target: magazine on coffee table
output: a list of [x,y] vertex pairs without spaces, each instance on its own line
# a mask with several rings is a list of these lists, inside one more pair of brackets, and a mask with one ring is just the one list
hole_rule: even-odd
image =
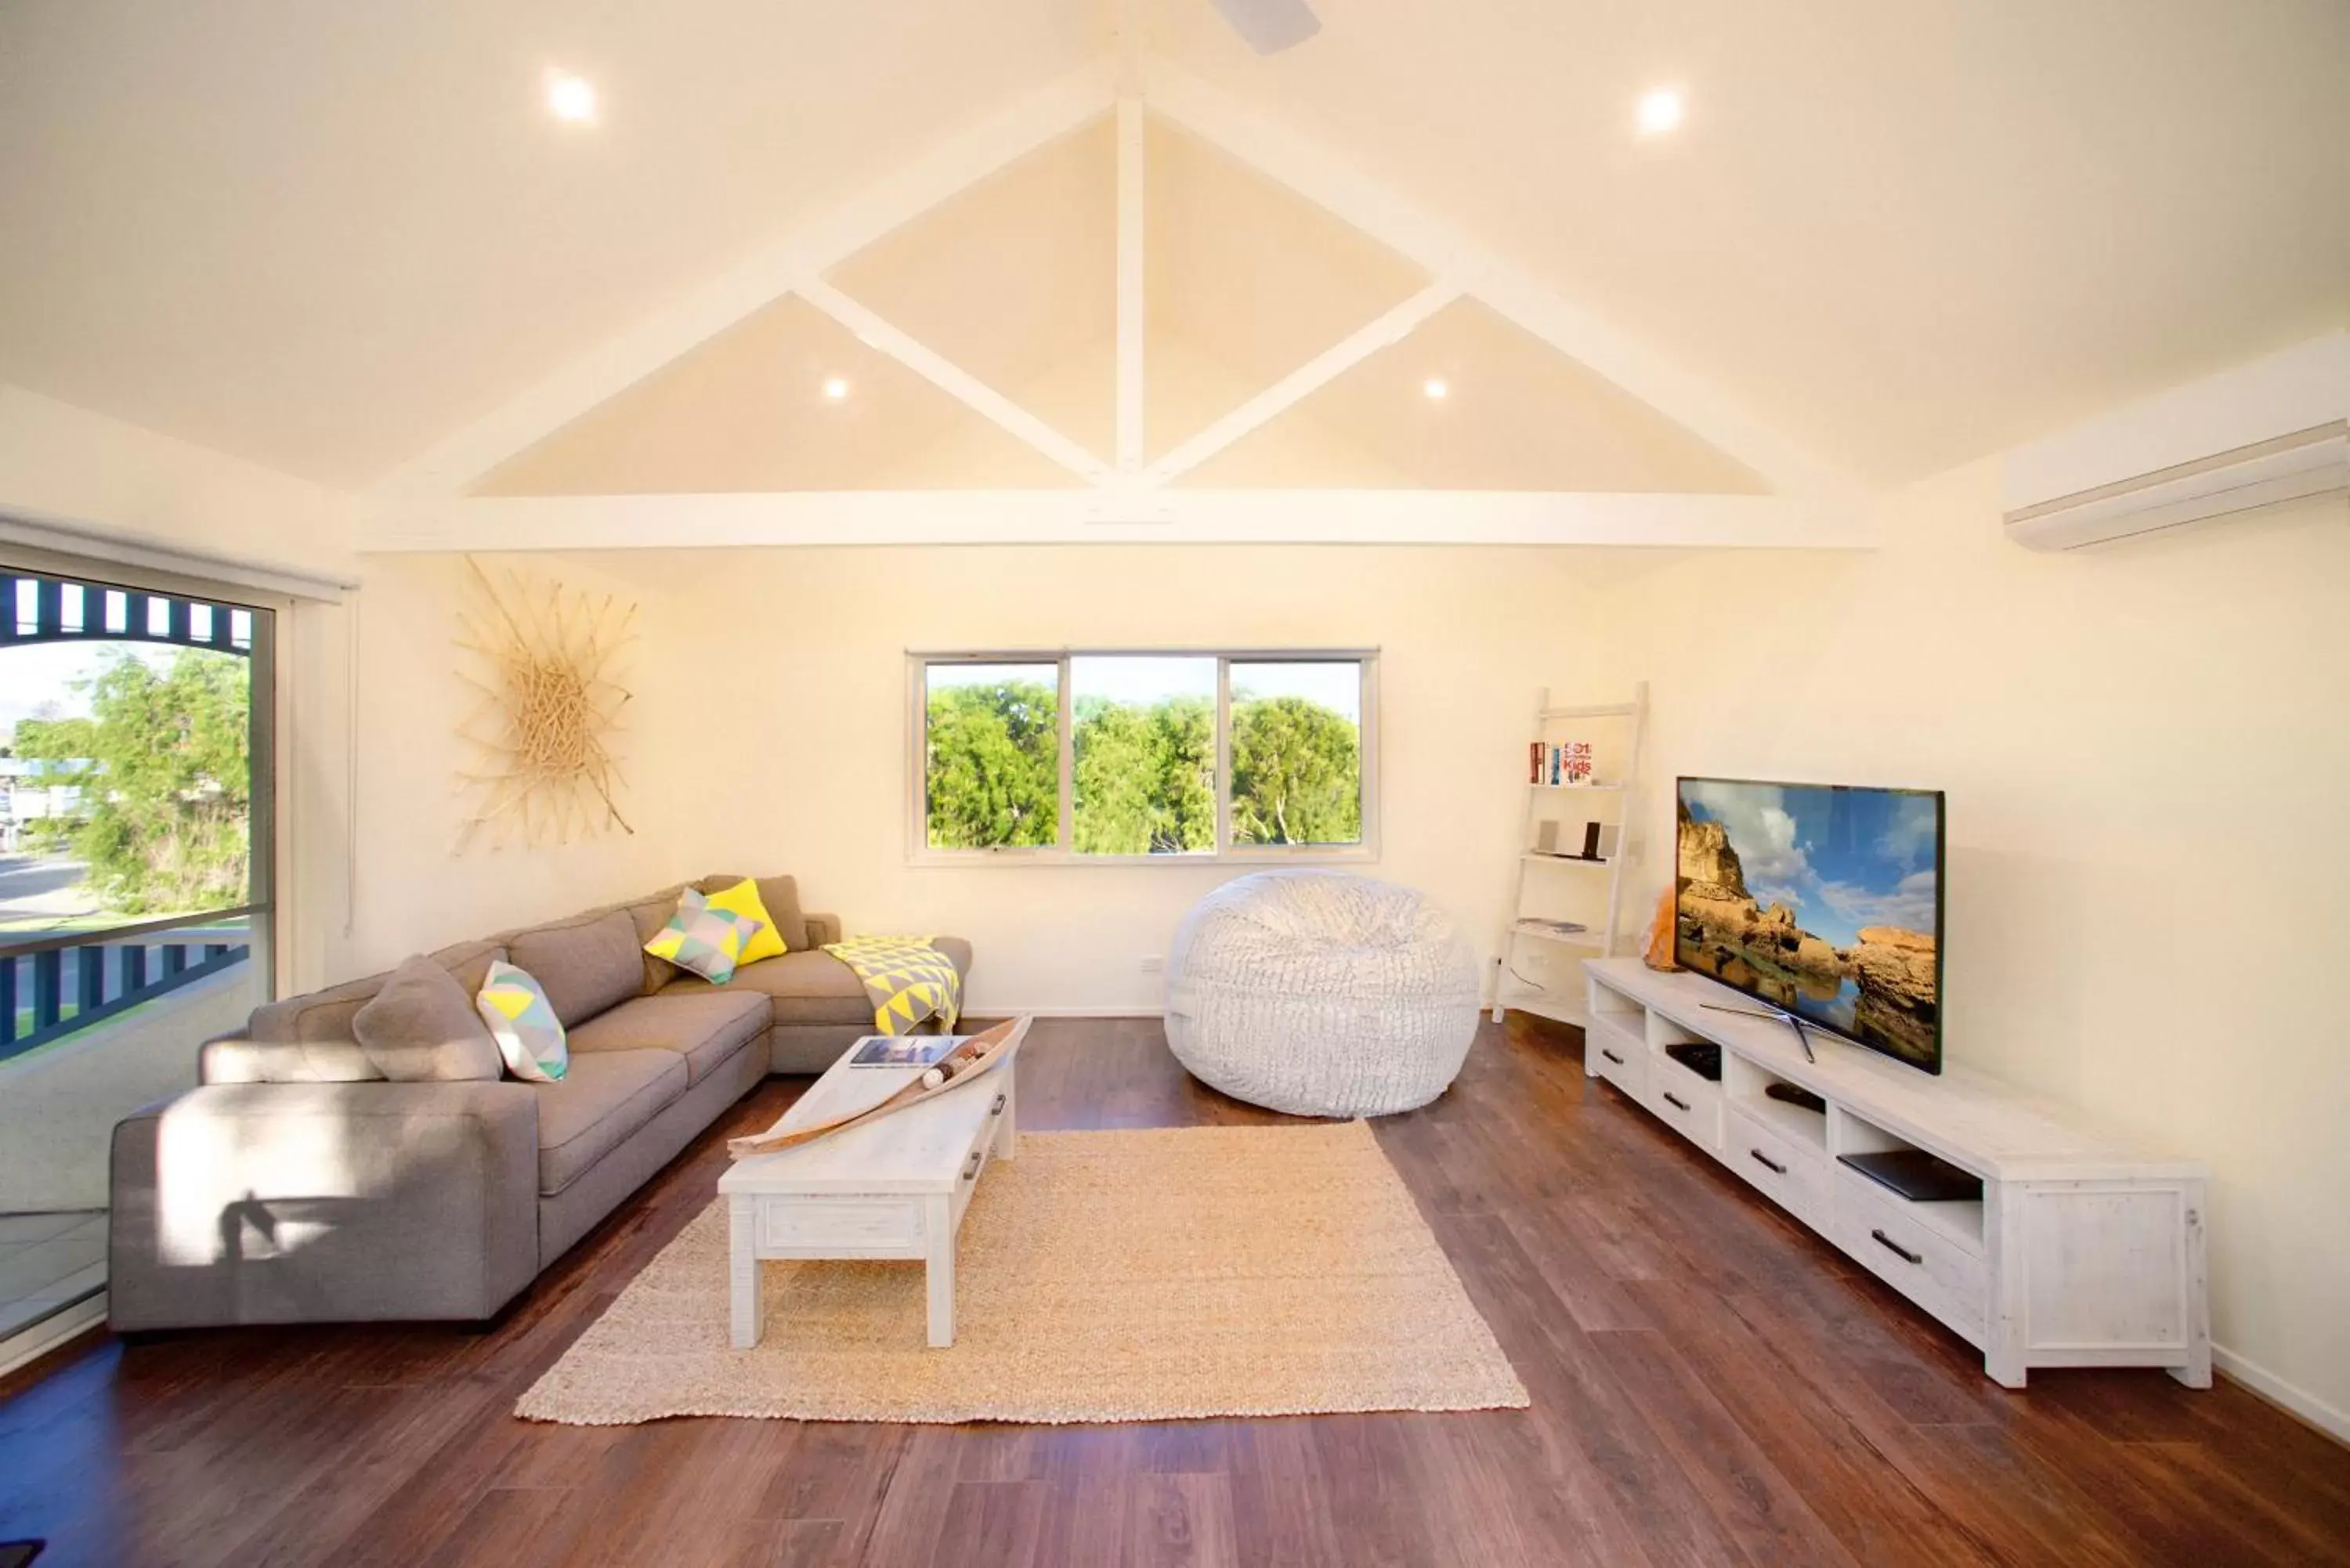
[[931,1067],[941,1061],[968,1036],[953,1035],[868,1035],[858,1041],[848,1064],[853,1067]]

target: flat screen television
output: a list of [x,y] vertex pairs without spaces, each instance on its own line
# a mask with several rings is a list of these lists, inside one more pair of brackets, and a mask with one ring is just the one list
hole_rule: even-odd
[[1941,1071],[1942,903],[1945,801],[1939,791],[1809,784],[1685,776],[1679,779],[1675,954],[1679,963],[1853,1042],[1929,1073]]

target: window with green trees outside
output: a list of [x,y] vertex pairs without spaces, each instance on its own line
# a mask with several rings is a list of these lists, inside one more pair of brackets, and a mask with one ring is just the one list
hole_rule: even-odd
[[0,1059],[14,1060],[80,1038],[113,1019],[153,1018],[184,989],[267,991],[265,951],[272,909],[269,861],[275,611],[239,601],[235,588],[94,562],[88,577],[68,571],[64,558],[0,550]]
[[1367,853],[1371,846],[1375,656],[1366,652],[1101,652],[914,657],[920,850],[930,854],[1009,852],[1070,859],[1265,857],[1299,853]]

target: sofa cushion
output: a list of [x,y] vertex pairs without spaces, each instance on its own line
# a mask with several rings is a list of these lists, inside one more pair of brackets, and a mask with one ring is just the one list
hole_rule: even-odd
[[353,1018],[353,1032],[369,1059],[385,1077],[395,1082],[496,1080],[504,1070],[499,1046],[475,1011],[474,1000],[442,965],[419,954],[400,965],[375,996],[358,1009]]
[[619,909],[514,933],[506,941],[510,961],[536,979],[544,989],[558,1021],[567,1029],[640,992],[643,978],[643,961],[631,915],[627,909]]
[[[870,1029],[875,1012],[860,981],[846,964],[822,950],[794,951],[738,968],[723,990],[731,992],[756,992],[773,999],[773,1022],[779,1026],[804,1024],[859,1024]],[[688,976],[662,991],[661,999],[712,989],[706,981]]]
[[[357,1012],[380,992],[391,976],[386,972],[265,1004],[253,1012],[244,1039],[224,1039],[201,1057],[200,1075],[206,1083],[256,1082],[295,1083],[377,1081],[385,1075],[368,1057],[352,1029]],[[469,996],[478,993],[491,963],[506,956],[496,941],[477,940],[452,944],[429,956],[450,972]]]
[[768,1000],[760,993],[714,989],[702,983],[695,988],[654,998],[635,998],[584,1023],[568,1035],[575,1063],[582,1054],[659,1049],[675,1052],[685,1059],[691,1084],[700,1084],[738,1050],[757,1040],[768,1026],[772,1011]]
[[[794,877],[783,876],[753,877],[762,904],[776,933],[790,951],[801,951],[811,945]],[[703,877],[693,885],[705,895],[723,891],[745,879],[741,874]]]
[[430,954],[433,961],[448,971],[469,997],[476,995],[486,981],[490,968],[495,962],[506,961],[508,955],[503,944],[495,940],[475,940],[453,944]]
[[[198,1079],[203,1085],[339,1083],[381,1081],[384,1076],[354,1039],[306,1042],[256,1039],[246,1035],[227,1034],[204,1043],[199,1051]],[[356,1002],[348,1011],[356,1013]]]
[[605,1050],[575,1055],[566,1076],[557,1083],[532,1086],[538,1106],[539,1191],[543,1197],[561,1192],[685,1092],[689,1083],[685,1058],[670,1050]]
[[[781,1027],[844,1024],[872,1028],[875,1011],[861,981],[847,964],[819,948],[740,966],[723,991],[757,991],[773,998],[773,1023]],[[971,943],[958,937],[935,937],[931,941],[967,980],[972,958]],[[706,983],[688,977],[664,989],[663,997],[710,991]]]

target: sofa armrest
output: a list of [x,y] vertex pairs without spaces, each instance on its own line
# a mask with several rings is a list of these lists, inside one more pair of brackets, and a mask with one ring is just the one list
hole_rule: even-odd
[[234,1324],[488,1318],[530,1282],[537,1271],[537,1105],[530,1086],[515,1082],[228,1084],[202,1086],[119,1123],[112,1141],[109,1300],[114,1325],[130,1330]]
[[820,948],[827,944],[842,940],[843,928],[841,918],[832,914],[806,913],[802,916],[806,927],[810,949]]

